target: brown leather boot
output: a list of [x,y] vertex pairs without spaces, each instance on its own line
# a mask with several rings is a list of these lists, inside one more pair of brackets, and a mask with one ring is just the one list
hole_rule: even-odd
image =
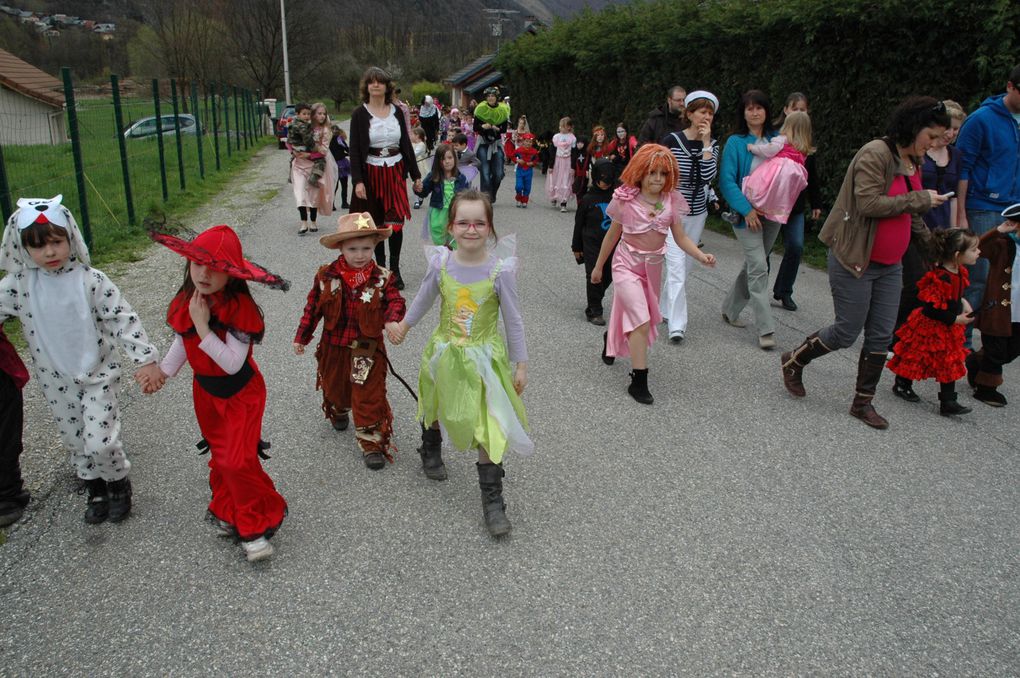
[[856,394],[850,410],[850,414],[872,427],[878,429],[887,429],[889,425],[888,421],[879,415],[873,407],[872,402],[874,396],[885,365],[886,353],[870,353],[862,351],[859,360],[856,390]]
[[803,368],[814,359],[833,351],[820,340],[817,332],[806,338],[803,343],[792,351],[782,354],[781,359],[783,383],[792,396],[803,397],[807,394],[802,382]]

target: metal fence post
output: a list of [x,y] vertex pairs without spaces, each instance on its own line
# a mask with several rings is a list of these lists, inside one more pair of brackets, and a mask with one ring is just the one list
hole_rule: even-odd
[[225,131],[225,137],[227,153],[228,158],[232,155],[232,151],[230,137],[230,126],[229,103],[229,89],[227,86],[223,86],[223,92],[221,95],[224,113]]
[[248,148],[253,144],[252,138],[251,119],[251,101],[247,89],[242,89],[242,100],[244,104],[245,132],[245,147]]
[[8,220],[13,213],[9,185],[3,153],[2,145],[0,145],[0,211],[2,211],[4,223]]
[[235,141],[237,150],[240,151],[241,147],[241,134],[240,113],[240,109],[238,99],[238,90],[237,86],[233,86],[234,109],[235,121]]
[[115,120],[123,179],[128,222],[132,225],[136,224],[136,217],[134,209],[126,144],[119,86],[119,77],[112,73],[110,78],[114,109]]
[[255,94],[257,102],[256,105],[256,137],[261,138],[264,134],[265,129],[263,119],[264,111],[263,106],[259,103],[263,101],[263,96],[261,90],[257,89]]
[[156,138],[157,140],[162,192],[162,197],[164,202],[169,199],[165,159],[165,153],[163,136],[162,121],[160,110],[160,96],[158,79],[153,79],[152,84],[154,104],[154,108],[157,130]]
[[[212,91],[211,102],[212,108],[213,137],[215,157],[215,164],[218,172],[221,168],[221,161],[219,141],[219,119],[216,104],[217,89],[215,83],[211,83],[209,87]],[[207,95],[208,97],[208,88]]]
[[184,165],[179,113],[179,107],[177,91],[177,83],[175,78],[170,78],[171,87],[172,105],[174,116],[174,125],[178,163],[179,179],[180,189],[183,191],[186,187],[185,170]]
[[203,152],[203,124],[202,117],[198,107],[198,90],[196,81],[191,80],[190,91],[191,107],[194,113],[196,120],[196,136],[200,178],[204,180],[205,174]]
[[80,222],[82,226],[83,234],[87,246],[91,247],[92,241],[91,228],[87,202],[87,198],[80,138],[71,71],[69,67],[62,67],[61,72],[63,81],[65,98],[75,171],[76,182],[79,195]]

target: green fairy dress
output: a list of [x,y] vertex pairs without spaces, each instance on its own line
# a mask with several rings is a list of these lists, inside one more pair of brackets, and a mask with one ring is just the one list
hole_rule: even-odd
[[451,252],[444,248],[430,248],[431,266],[438,268],[438,288],[441,305],[439,325],[424,349],[419,377],[419,418],[426,426],[438,420],[454,447],[463,451],[483,447],[493,462],[499,464],[508,448],[525,455],[533,452],[534,447],[526,432],[527,421],[523,404],[513,387],[512,374],[506,345],[499,331],[500,301],[496,291],[496,279],[510,260],[493,258],[488,276],[468,284],[459,282],[447,270]]

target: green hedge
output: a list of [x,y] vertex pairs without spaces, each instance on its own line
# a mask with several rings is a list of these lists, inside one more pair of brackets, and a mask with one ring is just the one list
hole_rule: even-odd
[[556,130],[556,121],[565,114],[575,118],[575,131],[588,131],[595,122],[611,125],[623,119],[635,134],[650,110],[666,101],[666,89],[673,84],[712,90],[721,100],[715,135],[725,137],[733,128],[740,93],[756,87],[769,93],[777,113],[788,93],[800,90],[809,96],[819,163],[827,198],[834,196],[850,158],[863,143],[882,134],[891,108],[907,94],[924,94],[956,100],[971,111],[988,95],[1003,92],[1009,71],[1020,62],[1020,3],[1015,0],[939,0],[770,0],[761,3],[744,0],[662,0],[612,6],[598,13],[586,12],[570,21],[560,21],[537,35],[528,34],[503,47],[496,62],[514,96],[514,111],[527,114],[533,131]]

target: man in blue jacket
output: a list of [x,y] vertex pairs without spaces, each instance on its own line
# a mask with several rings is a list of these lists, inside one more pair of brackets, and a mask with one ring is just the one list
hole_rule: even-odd
[[[1002,210],[1020,201],[1020,65],[1010,72],[1005,94],[989,97],[965,121],[956,144],[963,155],[957,192],[958,225],[962,228],[969,228],[980,236],[994,228],[1000,223]],[[976,310],[982,302],[989,266],[987,259],[979,259],[977,263],[969,267],[970,284],[964,296]],[[968,344],[971,328],[969,324],[967,328]]]

